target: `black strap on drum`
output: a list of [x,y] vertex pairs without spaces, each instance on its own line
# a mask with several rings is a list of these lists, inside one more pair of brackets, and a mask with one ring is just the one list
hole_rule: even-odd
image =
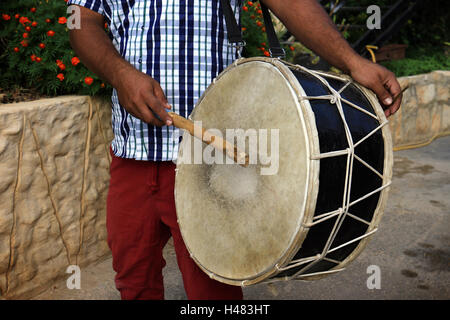
[[[245,42],[243,39],[241,30],[237,23],[229,0],[220,0],[226,24],[228,37],[228,41],[234,46],[239,49],[241,47],[245,46]],[[282,47],[279,41],[275,32],[272,20],[267,6],[260,1],[261,9],[262,9],[265,27],[270,49],[269,50],[271,57],[278,58],[285,58],[285,51]]]
[[285,51],[282,47],[276,34],[274,28],[270,13],[266,5],[261,1],[260,0],[261,9],[263,13],[263,17],[270,49],[269,50],[271,57],[278,58],[284,58],[285,56]]
[[238,25],[236,20],[229,0],[220,0],[221,2],[222,10],[225,17],[225,20],[227,29],[228,41],[232,44],[240,44],[244,43],[240,27]]

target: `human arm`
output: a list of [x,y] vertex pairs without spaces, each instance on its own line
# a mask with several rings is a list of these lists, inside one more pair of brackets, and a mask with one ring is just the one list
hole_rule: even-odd
[[[117,91],[119,100],[122,106],[131,114],[147,123],[160,126],[165,124],[169,125],[173,122],[165,109],[170,109],[169,105],[163,91],[158,82],[146,74],[141,72],[135,68],[119,54],[104,30],[104,19],[102,15],[86,8],[80,6],[81,20],[81,27],[78,29],[71,29],[69,33],[72,47],[86,67],[96,74],[110,83]],[[155,117],[151,110],[160,117],[161,121]]]
[[351,76],[355,80],[361,84],[373,90],[384,107],[386,116],[392,115],[399,109],[401,102],[401,88],[394,74],[385,68],[362,57],[356,53],[342,36],[327,14],[316,0],[262,0],[282,22],[293,35],[306,46],[333,65]]

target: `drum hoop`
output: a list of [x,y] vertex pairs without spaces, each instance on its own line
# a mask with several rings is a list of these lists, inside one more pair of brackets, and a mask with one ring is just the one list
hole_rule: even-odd
[[[293,74],[282,60],[276,58],[256,57],[252,58],[242,58],[235,61],[220,73],[213,81],[214,83],[229,71],[242,64],[255,62],[268,63],[274,66],[280,73],[289,85],[289,87],[295,100],[298,116],[304,131],[306,149],[308,153],[306,157],[310,159],[307,163],[307,177],[305,197],[304,203],[303,218],[299,217],[299,224],[289,244],[278,262],[264,270],[254,277],[247,279],[231,279],[218,275],[204,267],[193,254],[187,243],[185,242],[186,247],[192,258],[199,267],[203,271],[211,278],[227,284],[241,286],[248,286],[253,284],[260,283],[274,275],[279,274],[279,268],[285,265],[293,258],[300,248],[307,235],[309,229],[306,225],[312,222],[315,210],[315,206],[318,194],[319,168],[320,161],[313,159],[310,155],[320,153],[319,144],[318,133],[312,110],[309,101],[301,99],[299,94],[306,95]],[[197,105],[199,105],[212,87],[211,84],[198,100]],[[196,108],[195,107],[189,118],[193,120]],[[180,225],[180,232],[184,241],[183,229]],[[174,193],[176,198],[177,183],[175,181],[175,188]],[[313,138],[312,142],[307,138]]]

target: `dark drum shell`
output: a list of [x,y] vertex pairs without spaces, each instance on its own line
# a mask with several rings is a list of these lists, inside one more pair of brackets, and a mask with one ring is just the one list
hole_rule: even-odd
[[[346,175],[348,155],[320,159],[319,189],[314,217],[319,215],[342,208],[346,181]],[[349,149],[343,121],[335,105],[325,99],[309,100],[315,118],[321,153]],[[335,225],[339,222],[337,216],[311,227],[301,247],[295,255],[294,260],[313,256],[322,253]],[[350,203],[381,187],[383,183],[381,178],[358,161],[354,160],[351,175]],[[382,131],[378,130],[355,148],[355,154],[383,175],[385,149]],[[375,119],[342,101],[343,111],[353,142],[356,143],[370,133],[380,125]],[[334,248],[363,235],[367,232],[369,225],[346,215],[336,236],[331,244],[330,249]],[[321,96],[330,94],[328,88],[316,78],[304,71],[296,69],[291,70],[308,96]],[[349,213],[370,223],[372,220],[378,204],[380,193],[378,192],[349,207]],[[368,100],[357,86],[350,84],[341,92],[341,97],[357,105],[375,116],[375,111]],[[347,258],[357,247],[360,241],[355,241],[339,249],[327,254],[326,257],[340,262]],[[307,273],[312,273],[326,271],[336,267],[337,263],[322,259],[308,268]],[[293,275],[305,266],[301,265],[277,274],[275,278]],[[345,82],[330,78],[326,78],[329,84],[338,91],[344,86]]]

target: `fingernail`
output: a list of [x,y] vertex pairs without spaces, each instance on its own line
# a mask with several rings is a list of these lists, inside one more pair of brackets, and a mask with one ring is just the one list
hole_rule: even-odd
[[391,97],[387,97],[389,98],[384,99],[383,103],[386,105],[391,105],[392,103],[393,102]]

